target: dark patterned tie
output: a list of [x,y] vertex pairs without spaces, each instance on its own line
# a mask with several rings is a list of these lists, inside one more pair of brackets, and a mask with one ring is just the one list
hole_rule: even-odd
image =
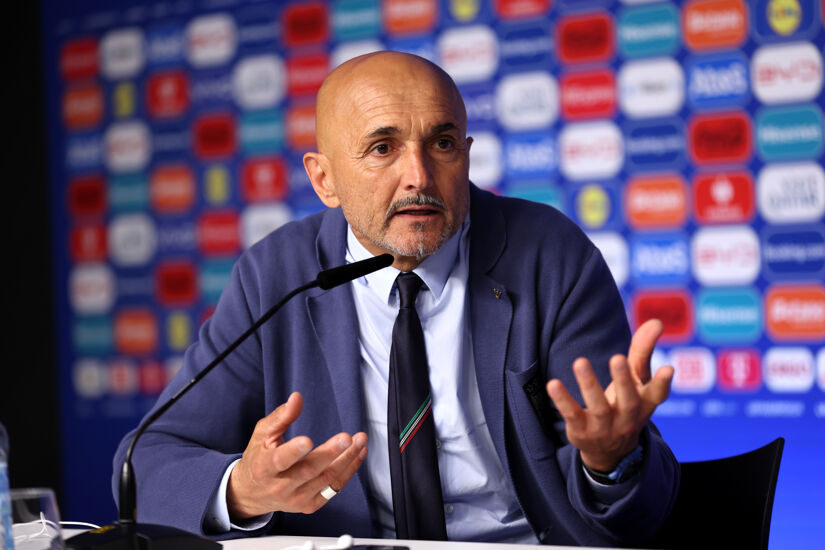
[[396,280],[399,294],[400,308],[393,328],[390,361],[388,404],[388,439],[396,535],[399,539],[446,540],[446,529],[435,442],[435,434],[424,336],[415,307],[415,300],[423,281],[412,272],[400,274]]

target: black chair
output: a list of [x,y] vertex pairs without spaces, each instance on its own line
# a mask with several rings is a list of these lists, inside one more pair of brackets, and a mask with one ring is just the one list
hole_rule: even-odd
[[672,512],[655,538],[648,544],[648,548],[675,549],[698,549],[719,548],[729,550],[767,550],[773,503],[784,442],[781,437],[758,449],[731,457],[713,460],[682,463],[680,489]]

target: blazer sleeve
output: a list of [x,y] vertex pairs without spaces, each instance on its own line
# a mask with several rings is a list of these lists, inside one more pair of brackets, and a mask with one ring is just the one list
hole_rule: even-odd
[[[598,249],[593,248],[583,265],[576,281],[563,300],[554,321],[553,337],[548,348],[546,361],[550,371],[549,378],[559,378],[579,403],[584,403],[572,371],[572,363],[579,356],[588,357],[602,386],[606,388],[611,379],[608,366],[609,358],[616,353],[626,354],[631,337],[622,301],[612,276]],[[680,469],[677,461],[653,424],[649,422],[643,430],[641,440],[644,452],[642,466],[628,493],[608,506],[596,502],[586,479],[578,450],[568,443],[557,450],[557,460],[567,483],[567,496],[572,506],[593,529],[610,539],[624,544],[644,541],[656,532],[671,510],[678,489]],[[555,427],[561,439],[566,442],[564,422],[559,420]]]

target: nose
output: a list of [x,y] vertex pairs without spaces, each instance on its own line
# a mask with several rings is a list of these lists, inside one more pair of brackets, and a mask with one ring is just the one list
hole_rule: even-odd
[[408,191],[415,191],[424,189],[428,187],[433,183],[432,172],[429,159],[422,144],[417,143],[406,149],[404,163],[402,163],[402,169],[401,180],[403,188]]

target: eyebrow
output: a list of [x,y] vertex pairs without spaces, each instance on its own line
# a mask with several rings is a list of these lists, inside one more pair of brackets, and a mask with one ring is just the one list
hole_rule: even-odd
[[[399,134],[401,131],[398,127],[391,126],[381,127],[375,129],[365,136],[369,139],[377,137],[386,137]],[[457,129],[457,125],[451,122],[438,124],[431,127],[429,134],[434,135]]]

